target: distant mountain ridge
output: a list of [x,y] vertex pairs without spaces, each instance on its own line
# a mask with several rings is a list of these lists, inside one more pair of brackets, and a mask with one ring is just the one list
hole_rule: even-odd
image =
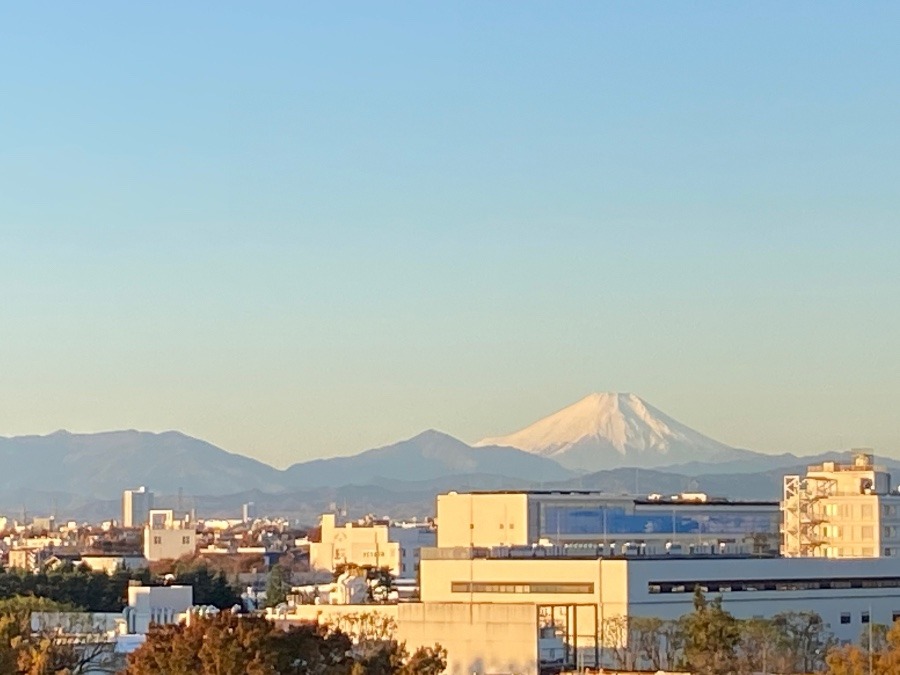
[[221,494],[254,488],[271,491],[283,488],[278,470],[260,461],[223,450],[205,441],[174,431],[157,433],[127,430],[78,435],[61,430],[45,436],[0,437],[0,492],[17,489],[57,490],[103,498],[121,497],[122,489],[144,485],[175,493],[181,488],[199,494]]
[[[846,461],[850,453],[836,452],[801,458],[792,454],[767,455],[729,447],[687,427],[632,394],[595,394],[510,436],[484,439],[476,448],[440,431],[428,430],[403,441],[350,456],[304,461],[282,470],[175,431],[155,433],[130,430],[81,435],[62,431],[44,436],[0,437],[0,515],[14,516],[22,511],[116,517],[123,489],[145,485],[171,506],[192,504],[219,516],[237,512],[245,500],[304,517],[342,499],[356,500],[354,508],[382,510],[394,505],[393,516],[430,514],[436,493],[452,490],[548,489],[670,493],[693,489],[734,498],[778,499],[783,473],[802,473],[804,465],[831,459]],[[900,462],[879,456],[878,460],[900,477]]]
[[144,484],[157,493],[197,495],[226,495],[252,490],[275,493],[293,490],[373,483],[383,479],[430,480],[472,475],[493,476],[498,484],[506,480],[565,480],[575,474],[556,462],[511,448],[474,448],[446,434],[431,429],[405,441],[349,456],[305,461],[281,471],[263,462],[220,449],[210,443],[173,431],[157,433],[128,430],[79,435],[63,431],[43,436],[0,437],[0,501],[4,496],[29,490],[87,496],[97,499],[119,499],[123,490]]
[[537,455],[554,459],[567,468],[584,471],[595,471],[625,466],[652,468],[692,462],[713,463],[758,459],[766,456],[752,451],[734,448],[704,435],[675,420],[634,394],[606,392],[591,394],[577,402],[514,433],[505,436],[485,438],[474,446],[504,446],[517,448]]
[[573,476],[573,472],[564,468],[553,460],[533,455],[514,448],[474,448],[447,434],[429,429],[410,439],[387,446],[366,451],[353,456],[314,460],[296,464],[286,469],[285,475],[292,486],[334,486],[364,483],[372,483],[374,479],[402,479],[412,481],[431,480],[473,474],[491,475],[530,481],[541,476],[550,481],[567,479]]

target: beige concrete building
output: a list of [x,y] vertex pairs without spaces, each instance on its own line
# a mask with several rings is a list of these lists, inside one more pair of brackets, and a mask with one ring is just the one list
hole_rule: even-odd
[[185,555],[192,554],[196,551],[197,543],[196,526],[187,519],[181,520],[175,518],[173,510],[150,510],[148,521],[144,527],[143,538],[144,557],[149,561],[154,561],[166,559],[177,559]]
[[782,504],[782,554],[786,556],[844,558],[900,556],[900,495],[891,489],[891,477],[884,467],[874,465],[871,451],[857,451],[851,464],[831,462],[809,467],[805,476],[793,475],[785,476]]
[[310,542],[310,569],[332,571],[342,565],[386,567],[397,577],[415,579],[418,573],[420,552],[423,547],[435,546],[435,532],[432,525],[421,523],[397,523],[371,518],[346,523],[338,527],[335,514],[324,514],[321,519],[320,541]]

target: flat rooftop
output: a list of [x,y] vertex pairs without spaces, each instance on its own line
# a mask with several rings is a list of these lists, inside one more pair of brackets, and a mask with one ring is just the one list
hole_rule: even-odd
[[691,506],[717,505],[728,504],[750,506],[769,506],[778,507],[780,502],[776,500],[731,500],[725,497],[702,495],[695,493],[679,495],[661,495],[655,498],[648,495],[637,495],[625,493],[616,493],[593,490],[469,490],[463,491],[453,490],[441,495],[522,495],[539,497],[544,496],[576,497],[602,499],[629,500],[641,505],[671,504]]

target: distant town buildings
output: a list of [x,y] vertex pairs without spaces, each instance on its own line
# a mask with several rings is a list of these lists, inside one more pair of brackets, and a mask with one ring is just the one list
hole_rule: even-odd
[[783,535],[782,554],[791,557],[820,557],[839,558],[900,557],[900,494],[891,490],[891,476],[884,468],[874,464],[871,451],[857,451],[849,465],[831,461],[809,467],[805,476],[789,475],[784,477],[782,508],[783,516]]
[[248,502],[243,504],[242,509],[242,519],[244,523],[249,523],[253,521],[256,517],[256,511],[254,502]]
[[125,490],[123,493],[122,512],[122,526],[126,528],[136,528],[143,527],[147,522],[148,516],[154,505],[154,495],[143,486],[136,489]]

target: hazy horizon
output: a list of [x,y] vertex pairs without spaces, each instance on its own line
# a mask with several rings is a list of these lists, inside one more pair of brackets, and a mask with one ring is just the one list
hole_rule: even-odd
[[467,442],[512,432],[595,391],[632,391],[689,427],[728,445],[771,453],[809,454],[863,445],[887,456],[900,455],[900,273],[898,88],[900,6],[888,2],[854,6],[761,2],[750,5],[477,3],[314,6],[275,2],[262,7],[223,2],[214,6],[179,4],[6,5],[1,11],[1,127],[0,272],[0,436],[123,429],[177,430],[277,466],[382,446],[435,427]]

